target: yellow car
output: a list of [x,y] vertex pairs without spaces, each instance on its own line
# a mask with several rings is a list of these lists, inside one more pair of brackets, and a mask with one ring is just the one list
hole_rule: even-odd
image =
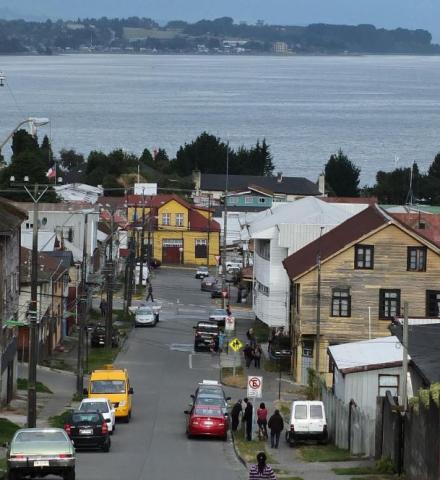
[[130,385],[128,373],[126,369],[116,369],[112,365],[108,365],[103,369],[93,371],[90,377],[89,387],[83,391],[90,398],[106,397],[112,403],[115,408],[115,417],[123,419],[127,424],[131,418],[132,404],[131,396],[134,392]]

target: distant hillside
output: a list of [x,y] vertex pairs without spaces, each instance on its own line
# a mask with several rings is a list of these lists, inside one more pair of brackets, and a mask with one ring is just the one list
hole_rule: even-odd
[[312,24],[308,26],[268,25],[262,22],[252,25],[242,23],[236,24],[231,17],[224,17],[213,20],[203,20],[193,23],[181,21],[173,21],[162,27],[152,19],[133,17],[125,19],[109,19],[105,17],[98,19],[88,19],[73,21],[62,21],[28,22],[21,20],[0,20],[0,53],[21,53],[26,52],[47,54],[70,51],[150,52],[208,53],[259,53],[300,54],[440,54],[440,47],[432,43],[431,34],[425,30],[411,30],[399,28],[394,30],[378,29],[372,25],[351,26],[347,25]]

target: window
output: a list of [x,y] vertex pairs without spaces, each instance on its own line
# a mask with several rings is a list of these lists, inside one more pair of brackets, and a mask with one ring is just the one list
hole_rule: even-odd
[[258,200],[259,203],[261,204],[265,204],[266,202],[266,198],[264,197],[260,197]]
[[257,242],[256,246],[257,254],[262,258],[268,260],[270,260],[270,240],[262,240],[260,238]]
[[295,419],[307,419],[307,405],[296,405],[295,408]]
[[374,269],[374,246],[368,245],[355,245],[355,269]]
[[351,317],[351,298],[349,289],[335,288],[337,289],[333,289],[332,296],[332,308],[331,315],[337,317]]
[[440,317],[440,291],[437,291],[429,290],[427,291],[426,292],[426,316],[429,317]]
[[176,226],[180,227],[184,226],[184,214],[182,213],[176,213],[175,218],[176,216]]
[[195,242],[195,258],[207,258],[207,240],[205,239],[196,239]]
[[408,247],[407,258],[407,271],[426,271],[426,254],[427,252],[426,247]]
[[386,396],[386,392],[389,391],[393,397],[397,397],[399,393],[399,375],[380,375],[379,373],[378,380],[378,393],[380,397]]
[[389,290],[381,289],[379,293],[379,318],[384,319],[391,319],[395,317],[400,315],[400,290]]
[[264,295],[267,296],[269,296],[270,292],[270,288],[261,283],[257,281],[258,291]]
[[239,204],[238,203],[238,198],[236,197],[229,197],[229,199],[228,204],[233,205]]
[[253,204],[254,202],[254,198],[251,196],[246,196],[245,199],[245,204]]
[[169,213],[162,213],[162,224],[166,226],[169,226],[171,222],[171,214]]
[[310,418],[313,419],[322,419],[323,417],[322,405],[310,405]]

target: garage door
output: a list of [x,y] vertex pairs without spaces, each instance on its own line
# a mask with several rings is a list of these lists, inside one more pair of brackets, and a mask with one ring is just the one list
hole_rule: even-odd
[[163,239],[162,244],[162,259],[163,263],[168,264],[179,264],[184,262],[183,253],[182,248],[183,250],[183,240],[179,239]]

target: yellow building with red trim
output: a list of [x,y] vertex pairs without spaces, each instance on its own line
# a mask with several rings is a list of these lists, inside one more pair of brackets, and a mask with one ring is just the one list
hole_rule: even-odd
[[150,249],[151,257],[158,259],[165,264],[216,265],[220,246],[220,226],[213,218],[213,210],[201,207],[196,207],[177,195],[171,194],[161,194],[152,196],[130,195],[127,199],[127,215],[131,234],[136,240],[137,255],[140,255],[140,248],[143,229],[145,253]]

